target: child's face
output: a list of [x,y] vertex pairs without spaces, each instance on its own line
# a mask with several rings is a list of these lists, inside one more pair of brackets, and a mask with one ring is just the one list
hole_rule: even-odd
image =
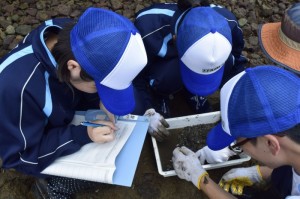
[[[251,142],[250,141],[241,146],[241,147],[245,153],[252,157],[254,159],[258,161],[271,168],[275,168],[281,166],[281,163],[279,155],[274,151],[273,146],[271,146],[269,141],[266,137],[262,136],[263,137],[258,137],[256,138],[256,142],[255,144]],[[240,138],[236,141],[241,141],[245,138]]]
[[90,81],[84,80],[80,77],[81,68],[77,61],[71,60],[69,60],[67,64],[68,65],[68,69],[70,73],[70,82],[72,86],[81,91],[88,93],[96,93],[97,91],[94,81]]
[[89,93],[96,93],[97,91],[95,84],[95,82],[93,81],[86,81],[82,80],[79,76],[78,78],[74,79],[76,78],[72,78],[71,77],[70,82],[72,85],[73,86],[77,89],[84,92]]

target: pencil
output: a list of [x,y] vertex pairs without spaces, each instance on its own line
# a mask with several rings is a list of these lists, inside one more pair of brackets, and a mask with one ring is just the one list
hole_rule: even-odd
[[82,122],[80,124],[84,126],[98,127],[106,126],[107,125],[95,123],[87,121]]

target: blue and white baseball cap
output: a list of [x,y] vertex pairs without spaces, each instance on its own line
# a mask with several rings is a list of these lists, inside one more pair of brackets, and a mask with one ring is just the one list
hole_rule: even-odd
[[294,74],[286,70],[273,66],[258,66],[253,68],[249,68],[233,77],[222,87],[220,95],[221,107],[221,122],[208,133],[207,142],[208,147],[213,150],[219,150],[229,146],[232,142],[238,138],[252,138],[270,134],[274,134],[282,132],[291,128],[300,123],[300,79]]
[[137,75],[145,66],[147,62],[147,57],[144,45],[141,37],[138,31],[130,20],[114,12],[108,10],[97,8],[88,8],[79,19],[77,23],[72,30],[70,39],[72,51],[76,59],[82,68],[94,79],[100,99],[108,110],[114,114],[119,115],[126,115],[134,110],[135,104],[132,82]]
[[224,64],[231,52],[232,48],[232,39],[231,30],[228,23],[224,17],[219,14],[213,9],[209,7],[196,7],[183,13],[184,17],[179,17],[176,26],[178,26],[176,33],[177,47],[180,60],[182,80],[188,90],[192,93],[203,96],[209,95],[215,92],[220,86],[224,70]]

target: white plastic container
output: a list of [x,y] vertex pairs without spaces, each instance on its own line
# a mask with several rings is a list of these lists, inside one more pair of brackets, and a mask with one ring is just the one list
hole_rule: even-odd
[[[188,126],[192,126],[202,124],[217,123],[220,119],[220,113],[218,110],[217,112],[213,112],[202,114],[192,115],[173,118],[171,118],[167,119],[167,121],[170,125],[170,129],[176,129],[183,128]],[[246,161],[250,161],[250,156],[247,155],[243,153],[239,155],[239,159],[230,160],[222,163],[210,164],[203,165],[203,167],[207,170],[221,168],[240,164]],[[159,174],[165,177],[174,176],[176,175],[175,170],[165,171],[164,172],[162,168],[161,159],[159,153],[159,149],[155,138],[152,137],[152,142],[154,150],[157,165]]]

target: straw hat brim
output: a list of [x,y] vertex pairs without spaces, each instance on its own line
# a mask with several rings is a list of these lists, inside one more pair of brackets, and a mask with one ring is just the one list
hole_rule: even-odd
[[259,30],[258,34],[259,40],[260,45],[265,54],[274,62],[288,69],[291,69],[293,72],[300,73],[300,49],[299,51],[292,48],[286,45],[280,38],[280,33],[279,33],[281,25],[281,21],[276,23],[269,23],[259,26]]

